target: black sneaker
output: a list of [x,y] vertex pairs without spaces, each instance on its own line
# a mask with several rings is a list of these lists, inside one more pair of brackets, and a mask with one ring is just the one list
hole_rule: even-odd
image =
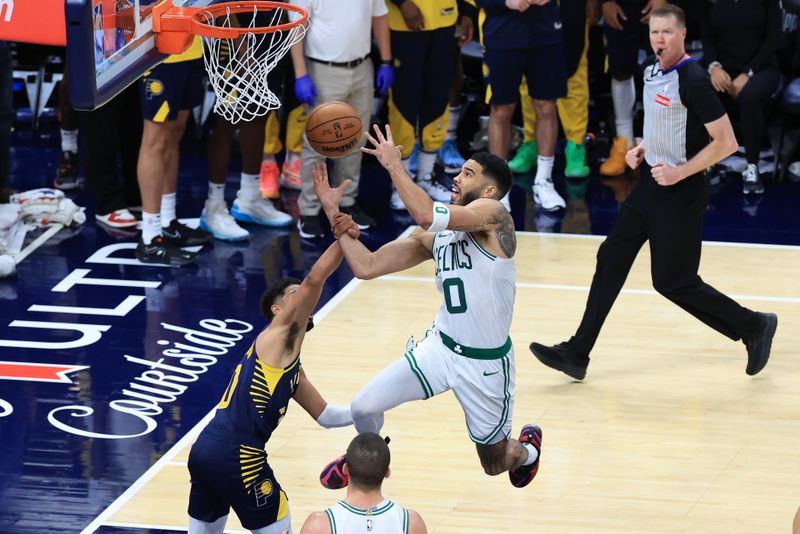
[[324,235],[324,231],[322,225],[321,225],[319,216],[305,216],[301,215],[298,221],[297,226],[301,238],[314,239],[322,238]]
[[565,342],[551,347],[542,345],[534,342],[530,344],[530,350],[539,361],[547,366],[560,371],[577,380],[583,380],[585,376],[589,361],[588,357],[579,355]]
[[57,176],[54,182],[54,187],[61,190],[66,191],[74,190],[80,188],[80,183],[78,177],[78,158],[76,154],[67,151],[61,153],[57,170]]
[[366,230],[372,227],[376,224],[374,219],[362,211],[359,205],[354,203],[353,205],[345,207],[340,207],[341,212],[351,216],[360,230]]
[[742,340],[746,345],[748,356],[748,361],[746,372],[749,375],[754,375],[761,371],[766,365],[769,359],[772,341],[777,327],[778,320],[776,314],[756,312],[756,319],[758,326],[754,329],[753,334]]
[[196,259],[196,254],[191,252],[185,251],[167,243],[162,236],[158,236],[153,239],[149,245],[145,245],[141,237],[135,250],[135,255],[138,260],[143,263],[163,264],[174,266],[183,266],[193,263]]
[[178,247],[203,245],[211,242],[213,238],[212,234],[204,230],[191,228],[180,222],[175,218],[166,228],[162,228],[162,234],[166,243],[174,247]]

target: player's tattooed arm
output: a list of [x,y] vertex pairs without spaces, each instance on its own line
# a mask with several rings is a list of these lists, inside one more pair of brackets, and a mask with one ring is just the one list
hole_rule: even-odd
[[516,249],[516,242],[515,229],[512,217],[504,207],[502,207],[496,211],[497,222],[495,229],[495,234],[500,247],[508,258],[514,257]]
[[456,231],[473,232],[494,232],[500,248],[505,255],[509,258],[514,256],[516,249],[516,243],[515,230],[513,220],[510,214],[502,205],[498,205],[488,216],[479,223],[469,224],[450,224],[449,228]]

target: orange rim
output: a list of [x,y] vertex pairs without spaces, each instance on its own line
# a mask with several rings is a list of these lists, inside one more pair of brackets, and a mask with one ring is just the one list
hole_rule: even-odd
[[[289,30],[305,23],[308,18],[308,14],[303,8],[287,3],[276,2],[265,0],[251,0],[220,3],[203,8],[190,9],[184,8],[184,11],[193,11],[192,20],[193,32],[197,35],[214,38],[236,38],[244,34],[263,34]],[[254,7],[260,12],[268,12],[277,9],[292,11],[300,15],[300,19],[279,25],[249,28],[238,28],[234,27],[226,28],[212,26],[205,21],[210,18],[214,18],[228,14],[234,14],[252,12]]]

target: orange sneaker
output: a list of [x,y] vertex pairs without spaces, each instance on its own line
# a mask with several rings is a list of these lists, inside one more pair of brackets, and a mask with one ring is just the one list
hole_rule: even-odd
[[261,194],[264,198],[276,199],[280,197],[279,186],[279,181],[280,171],[277,163],[273,160],[264,160],[261,165],[259,186]]
[[627,166],[625,159],[625,156],[628,149],[628,143],[626,138],[622,136],[618,136],[614,140],[607,160],[600,165],[600,174],[607,176],[615,176],[623,174],[626,170]]
[[292,164],[288,166],[288,157],[282,167],[280,180],[281,186],[288,189],[297,190],[301,190],[300,165],[300,157],[295,157]]

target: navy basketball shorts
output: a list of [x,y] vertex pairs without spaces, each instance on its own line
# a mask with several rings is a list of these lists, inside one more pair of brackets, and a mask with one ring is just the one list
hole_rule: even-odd
[[190,516],[204,522],[211,523],[228,514],[230,507],[234,509],[242,524],[248,530],[263,528],[283,519],[289,514],[288,500],[267,462],[266,452],[261,448],[214,439],[201,435],[192,447],[188,462],[191,484],[188,512]]
[[608,73],[613,77],[625,77],[633,75],[639,72],[638,63],[639,50],[643,49],[652,54],[649,43],[649,30],[647,25],[640,22],[641,12],[644,2],[633,2],[629,1],[620,3],[627,20],[621,21],[623,29],[622,31],[611,28],[608,24],[604,24],[603,31],[606,42],[606,51],[608,62]]
[[491,91],[491,104],[495,105],[510,104],[518,101],[520,94],[519,89],[523,74],[526,78],[529,92],[532,98],[539,100],[556,100],[567,95],[567,80],[563,47],[560,42],[526,49],[486,49],[484,60],[488,70],[487,81]]
[[189,110],[201,104],[204,97],[204,88],[203,83],[204,69],[203,58],[199,59],[173,63],[162,63],[146,73],[140,83],[140,90],[142,113],[144,119],[159,122],[175,120],[181,110]]

